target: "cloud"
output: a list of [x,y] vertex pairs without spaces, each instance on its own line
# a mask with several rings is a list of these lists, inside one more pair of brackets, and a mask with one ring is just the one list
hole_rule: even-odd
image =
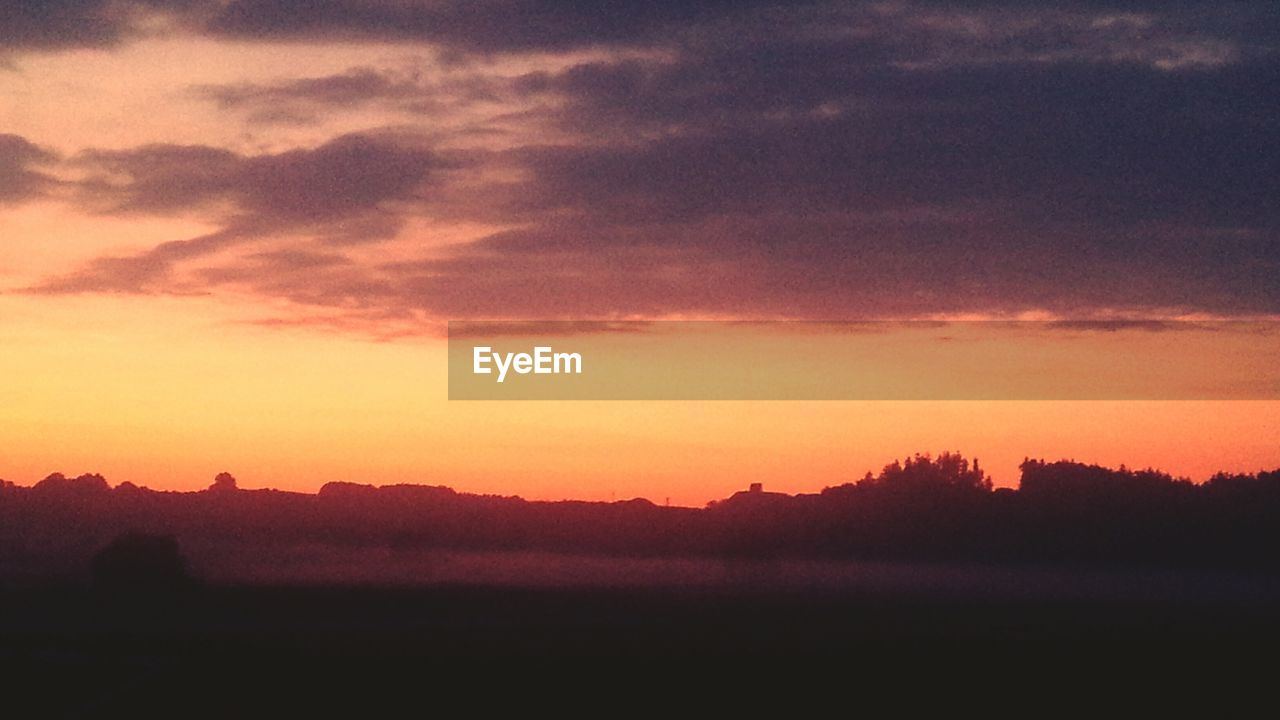
[[545,0],[280,0],[19,0],[0,6],[0,48],[45,50],[113,45],[146,37],[178,33],[243,41],[388,42],[431,44],[457,57],[514,53],[540,53],[607,48],[697,47],[747,36],[803,34],[816,41],[850,37],[890,55],[890,60],[915,67],[935,67],[941,64],[1011,62],[1138,62],[1173,70],[1234,62],[1261,47],[1274,46],[1278,22],[1273,8],[1266,1],[1217,3],[1155,2],[1087,2],[1049,10],[1014,1],[970,3],[959,9],[953,3],[919,2],[882,3],[742,1],[569,2]]
[[416,96],[422,93],[417,83],[409,79],[398,79],[372,68],[353,68],[344,73],[321,77],[304,78],[268,84],[207,85],[198,89],[225,108],[299,102],[313,103],[320,106],[340,105],[344,106],[365,104],[372,101]]
[[276,154],[244,156],[225,150],[202,146],[154,145],[119,151],[87,151],[77,159],[91,174],[82,186],[88,202],[107,205],[115,212],[161,212],[187,210],[207,205],[227,204],[237,224],[263,228],[289,227],[339,221],[387,212],[385,203],[415,199],[433,173],[449,165],[429,149],[401,143],[394,139],[362,134],[344,135],[314,148],[292,150]]
[[198,86],[194,91],[224,110],[244,113],[251,122],[262,124],[314,124],[337,113],[363,110],[390,111],[413,116],[438,115],[453,110],[465,110],[479,103],[491,103],[500,101],[496,80],[472,73],[451,77],[430,76],[420,71],[396,71],[358,66],[334,75],[293,79],[263,84],[247,83]]
[[[596,49],[588,61],[562,55],[555,67],[520,73],[478,61],[456,82],[446,74],[362,67],[333,75],[197,88],[221,109],[261,122],[313,122],[354,109],[389,113],[432,134],[432,145],[410,137],[368,132],[281,154],[245,155],[205,146],[155,146],[80,154],[79,201],[104,213],[202,213],[222,223],[218,233],[170,243],[135,257],[106,258],[41,286],[44,292],[209,292],[230,289],[293,302],[303,322],[345,328],[460,318],[780,317],[834,319],[1044,311],[1083,318],[1118,310],[1236,314],[1280,312],[1279,120],[1270,107],[1280,73],[1276,25],[1259,4],[1119,6],[1100,2],[1047,11],[1015,3],[980,3],[961,10],[935,3],[758,5],[689,10],[670,5],[562,5],[543,13],[538,4],[323,2],[300,14],[283,3],[243,0],[205,11],[198,32],[252,39],[423,40],[463,54]],[[511,109],[501,120],[486,115],[464,130],[505,132],[502,148],[459,153],[461,126],[439,127],[432,110],[483,100]],[[479,240],[443,247],[405,232],[406,217],[498,227]],[[394,241],[396,253],[361,252],[361,245]],[[638,45],[669,50],[650,54],[621,52]]]
[[319,0],[303,3],[291,0],[16,0],[0,5],[0,49],[43,50],[110,46],[151,36],[181,32],[215,38],[267,41],[350,41],[430,43],[462,54],[558,51],[604,46],[646,45],[664,39],[687,25],[737,14],[757,3],[723,1],[689,3],[667,0],[645,3],[607,2],[555,2],[548,0]]
[[916,69],[934,69],[948,66],[1071,62],[1142,65],[1168,71],[1213,67],[1233,63],[1260,50],[1242,34],[1243,26],[1252,21],[1275,21],[1260,4],[1239,3],[1206,11],[1193,5],[1170,3],[1158,4],[1080,3],[1053,9],[1036,9],[1011,3],[981,3],[960,7],[937,3],[921,3],[877,6],[867,15],[883,30],[893,30],[895,65]]
[[[1261,107],[1280,63],[1174,79],[1154,70],[1129,67],[1104,70],[1079,66],[975,69],[919,76],[907,70],[868,70],[838,86],[806,87],[803,66],[789,68],[797,87],[772,98],[775,108],[790,103],[801,111],[772,113],[719,107],[684,112],[682,130],[642,143],[596,147],[529,149],[528,162],[539,170],[548,198],[576,200],[606,208],[604,193],[641,213],[693,213],[733,209],[738,204],[757,206],[774,198],[811,207],[858,207],[1001,199],[1018,203],[1028,215],[1082,221],[1096,218],[1119,221],[1184,219],[1242,225],[1274,221],[1277,208],[1265,198],[1274,191],[1280,151],[1264,138],[1280,129]],[[620,126],[618,135],[645,133],[677,113],[667,92],[640,92],[628,101],[647,110],[604,117],[599,93],[578,90],[579,111],[566,114],[568,122],[601,127]],[[744,94],[760,93],[750,79],[742,81]]]
[[100,46],[119,42],[131,29],[128,4],[108,0],[15,0],[0,5],[0,48],[50,48]]
[[33,144],[20,136],[0,133],[0,204],[21,202],[40,195],[57,184],[54,178],[37,168],[53,164],[57,159],[54,154]]
[[87,266],[66,275],[49,278],[29,289],[31,293],[49,295],[92,293],[118,293],[131,294],[160,292],[194,294],[208,292],[209,287],[183,285],[177,282],[173,274],[175,267],[185,261],[200,258],[231,246],[246,239],[242,233],[224,231],[186,240],[169,241],[138,255],[103,257],[92,260]]
[[[843,215],[805,221],[786,215],[627,226],[553,226],[501,233],[445,258],[379,268],[393,292],[384,298],[439,318],[635,318],[690,317],[841,319],[930,316],[941,313],[1017,314],[1033,308],[1069,317],[1090,317],[1113,308],[1139,308],[1138,313],[1190,308],[1227,314],[1276,311],[1277,286],[1268,269],[1220,272],[1196,264],[1180,265],[1154,242],[1152,250],[1119,260],[1100,259],[1090,250],[1073,252],[1068,240],[1023,242],[1023,237],[997,225],[967,222],[963,217],[931,219],[921,210],[921,218]],[[1234,254],[1234,262],[1248,261],[1250,253]]]
[[1073,61],[1146,64],[1168,70],[1221,65],[1232,61],[1275,42],[1277,17],[1265,1],[1215,4],[1152,2],[1090,2],[1052,11],[1018,2],[973,3],[960,9],[949,3],[923,2],[875,3],[807,2],[553,2],[546,0],[478,0],[447,2],[404,2],[397,0],[328,0],[308,4],[304,11],[286,0],[235,0],[194,16],[199,33],[241,39],[415,41],[431,43],[462,55],[531,52],[554,52],[603,47],[694,47],[749,35],[802,34],[817,42],[847,36],[887,53],[892,61],[915,67],[976,63]]
[[[314,148],[251,156],[203,146],[150,145],[128,150],[88,151],[75,160],[88,174],[79,184],[80,201],[100,212],[115,214],[175,214],[201,211],[211,214],[224,225],[222,230],[195,238],[167,242],[138,255],[100,258],[76,272],[39,283],[33,290],[40,293],[197,291],[189,282],[175,284],[174,271],[182,265],[205,259],[230,248],[266,238],[302,234],[334,248],[394,237],[406,218],[437,182],[439,173],[455,166],[428,148],[400,139],[357,134],[343,136]],[[253,256],[256,260],[275,259],[276,265],[321,257],[276,252]]]
[[576,321],[563,321],[512,322],[496,321],[465,321],[448,324],[447,335],[451,338],[479,338],[546,335],[566,336],[584,334],[617,333],[635,333],[642,332],[651,327],[652,323],[644,322]]
[[568,50],[587,47],[649,44],[693,24],[739,13],[757,3],[720,1],[692,3],[668,0],[644,3],[614,2],[555,2],[551,0],[479,0],[444,2],[330,0],[308,3],[302,12],[296,3],[285,0],[232,0],[202,21],[201,29],[210,35],[239,38],[404,41],[427,41],[459,51],[488,53]]

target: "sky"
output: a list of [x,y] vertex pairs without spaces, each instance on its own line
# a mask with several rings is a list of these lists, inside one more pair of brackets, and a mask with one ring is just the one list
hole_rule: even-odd
[[847,481],[910,453],[958,450],[981,458],[1000,484],[1013,485],[1023,456],[1157,467],[1192,477],[1280,466],[1278,402],[687,402],[463,403],[447,401],[444,323],[460,319],[1213,319],[1274,318],[1280,311],[1280,117],[1280,11],[1273,3],[1081,2],[1045,10],[1022,3],[567,2],[362,0],[17,0],[0,8],[0,477],[27,485],[56,470],[176,490],[204,487],[223,469],[247,486],[313,490],[328,481],[421,482],[535,498],[647,498],[697,505],[755,482],[795,493]]

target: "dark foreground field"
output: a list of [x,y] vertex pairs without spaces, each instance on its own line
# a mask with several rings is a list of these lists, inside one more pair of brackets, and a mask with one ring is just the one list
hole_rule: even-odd
[[[101,476],[50,477],[30,488],[0,484],[0,717],[257,717],[430,715],[487,717],[494,702],[557,710],[605,687],[608,702],[589,709],[593,717],[611,718],[647,700],[663,705],[648,714],[673,715],[671,696],[706,695],[717,718],[731,705],[785,718],[818,715],[795,710],[807,698],[855,715],[865,694],[896,690],[895,703],[953,699],[937,683],[958,680],[983,703],[1011,698],[1031,680],[1049,688],[1019,713],[1032,714],[1104,691],[1146,695],[1132,711],[1110,705],[1083,708],[1081,714],[1150,716],[1150,700],[1204,687],[1205,675],[1226,676],[1235,687],[1214,697],[1210,717],[1224,716],[1224,703],[1273,688],[1280,627],[1280,471],[1218,476],[1201,485],[1154,472],[1027,460],[1018,490],[996,489],[974,461],[920,456],[822,493],[791,496],[751,488],[702,509],[667,507],[640,500],[611,503],[541,502],[457,493],[445,487],[328,484],[317,494],[238,489],[232,476],[220,475],[208,491],[175,494],[107,483]],[[759,700],[783,697],[780,712],[763,712]]]
[[[613,675],[613,681],[651,687],[657,677],[690,678],[719,666],[771,675],[822,668],[853,677],[864,667],[898,667],[915,674],[928,662],[953,672],[973,672],[983,662],[1040,665],[1059,661],[1147,669],[1154,663],[1195,668],[1222,665],[1244,657],[1271,657],[1280,628],[1270,597],[1134,597],[1053,601],[1045,598],[947,597],[926,593],[737,590],[723,589],[569,589],[443,586],[430,588],[208,587],[158,594],[122,593],[71,587],[9,590],[0,596],[0,665],[10,706],[39,708],[37,716],[150,711],[182,718],[194,715],[239,716],[267,701],[291,707],[430,697],[457,691],[447,680],[460,672],[505,686],[508,678],[572,668]],[[560,679],[573,684],[586,677],[577,671]]]

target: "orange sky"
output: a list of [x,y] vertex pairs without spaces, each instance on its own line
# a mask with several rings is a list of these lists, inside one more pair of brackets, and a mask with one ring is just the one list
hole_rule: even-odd
[[[389,43],[270,43],[162,37],[113,48],[22,54],[0,67],[0,131],[21,136],[61,158],[42,197],[0,208],[0,478],[28,485],[51,473],[101,472],[110,480],[166,489],[205,488],[218,471],[229,470],[246,486],[314,490],[327,481],[440,483],[465,491],[547,498],[620,499],[637,496],[697,506],[758,481],[780,492],[806,492],[847,481],[912,453],[957,450],[980,459],[999,485],[1013,485],[1023,456],[1157,468],[1201,481],[1216,470],[1249,471],[1280,466],[1280,402],[616,402],[468,403],[447,401],[445,343],[434,330],[450,313],[394,313],[377,322],[366,304],[306,307],[290,297],[234,285],[193,292],[30,294],[23,290],[107,256],[124,256],[217,231],[236,213],[213,203],[157,213],[99,206],[74,189],[90,172],[78,160],[86,150],[125,150],[155,143],[202,144],[250,156],[314,147],[344,133],[366,130],[427,132],[439,153],[500,153],[531,141],[552,142],[580,131],[519,114],[529,108],[502,97],[441,103],[425,121],[404,107],[386,104],[330,107],[306,122],[261,123],[236,110],[219,109],[197,91],[201,86],[276,82],[374,67],[439,83],[555,71],[602,57],[597,49],[495,56],[461,65],[443,61],[431,47]],[[354,263],[451,258],[453,249],[514,226],[507,218],[466,211],[485,202],[467,190],[476,174],[442,191],[437,204],[407,213],[391,238],[340,248]],[[310,242],[309,229],[294,225],[228,248],[212,260]],[[484,178],[519,179],[522,171],[498,164]],[[630,55],[658,64],[670,61],[659,51],[630,50]],[[664,278],[679,284],[681,274],[664,268]]]
[[448,402],[443,340],[431,338],[377,342],[335,333],[251,326],[238,321],[249,311],[221,298],[5,298],[2,340],[11,351],[0,356],[0,429],[5,439],[4,478],[29,484],[51,472],[101,472],[115,484],[126,480],[158,488],[204,488],[217,471],[231,470],[244,486],[313,490],[329,480],[442,483],[467,491],[549,498],[619,499],[636,496],[697,506],[757,481],[780,491],[804,492],[843,482],[912,452],[956,449],[978,457],[1001,485],[1016,484],[1018,463],[1025,456],[1160,468],[1200,480],[1219,469],[1251,471],[1280,464],[1274,439],[1280,426],[1280,401],[1175,402],[833,402]]

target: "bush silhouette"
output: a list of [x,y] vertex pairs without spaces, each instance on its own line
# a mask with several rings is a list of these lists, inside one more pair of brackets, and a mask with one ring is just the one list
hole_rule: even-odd
[[181,555],[176,537],[169,535],[157,535],[138,533],[127,533],[116,538],[94,557],[92,563],[92,576],[95,584],[103,587],[149,589],[175,588],[187,585],[190,581],[185,558]]

